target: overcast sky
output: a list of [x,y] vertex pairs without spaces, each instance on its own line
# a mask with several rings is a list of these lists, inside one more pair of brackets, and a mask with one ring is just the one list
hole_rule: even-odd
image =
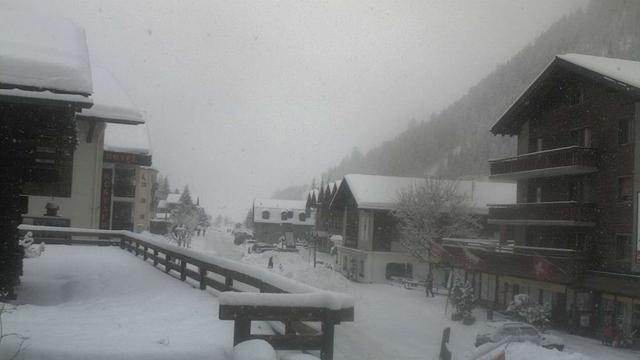
[[276,189],[308,182],[336,163],[355,146],[365,151],[403,131],[411,119],[422,120],[453,102],[500,63],[507,60],[559,18],[585,4],[585,0],[526,0],[316,1],[180,1],[0,0],[3,6],[66,16],[85,28],[92,57],[112,72],[146,116],[150,130],[154,165],[162,174],[168,174],[173,187],[188,184],[213,216],[221,213],[241,221],[254,197],[270,197]]

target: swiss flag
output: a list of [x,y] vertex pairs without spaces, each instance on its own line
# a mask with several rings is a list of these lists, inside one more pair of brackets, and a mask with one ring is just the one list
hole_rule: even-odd
[[533,256],[533,271],[534,275],[537,280],[544,280],[548,279],[551,275],[552,271],[551,263],[542,256]]

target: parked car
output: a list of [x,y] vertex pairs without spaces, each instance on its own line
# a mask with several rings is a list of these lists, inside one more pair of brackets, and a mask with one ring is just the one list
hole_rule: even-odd
[[239,245],[243,243],[247,240],[253,238],[253,234],[251,232],[244,230],[235,230],[233,231],[234,239],[234,244]]
[[251,247],[252,252],[257,253],[261,253],[265,251],[269,251],[276,250],[276,247],[272,244],[260,242],[255,242]]
[[528,341],[539,345],[549,349],[556,349],[562,352],[565,346],[563,340],[559,337],[541,332],[533,326],[525,323],[517,322],[496,321],[487,323],[487,332],[478,334],[476,338],[475,346],[477,347],[487,343],[496,343],[508,337],[515,342],[521,342]]

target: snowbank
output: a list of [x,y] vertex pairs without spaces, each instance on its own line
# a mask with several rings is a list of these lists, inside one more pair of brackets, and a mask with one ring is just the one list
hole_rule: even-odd
[[257,339],[242,342],[234,347],[232,353],[232,360],[276,360],[277,358],[276,353],[272,346],[267,342],[263,340]]
[[[218,321],[218,303],[216,297],[166,275],[147,263],[115,247],[49,245],[40,258],[24,259],[24,271],[18,291],[18,304],[14,311],[3,317],[4,332],[16,332],[29,338],[25,344],[24,356],[18,359],[79,360],[135,359],[140,360],[207,359],[228,359],[233,337],[233,322]],[[9,359],[11,348],[4,348],[4,339],[0,349],[0,359]],[[12,339],[12,348],[16,347],[16,339]]]
[[32,88],[85,95],[90,95],[93,90],[90,64],[84,30],[66,19],[2,9],[0,13],[0,83],[17,87]]
[[538,360],[542,359],[549,360],[591,360],[593,359],[583,354],[562,352],[555,350],[547,349],[529,342],[516,343],[511,343],[500,346],[486,355],[476,359],[479,360],[492,360],[503,351],[505,352],[505,360]]
[[[260,253],[253,253],[249,254],[245,251],[241,261],[261,267],[266,270],[269,257],[273,257],[274,265],[273,269],[267,270],[294,280],[320,289],[336,291],[343,291],[349,288],[351,285],[350,281],[341,274],[331,268],[327,267],[323,264],[319,264],[314,268],[307,250],[302,249],[300,253],[288,252],[275,252],[271,251]],[[333,257],[328,258],[322,253],[318,253],[318,259],[324,259],[326,264],[333,263]]]

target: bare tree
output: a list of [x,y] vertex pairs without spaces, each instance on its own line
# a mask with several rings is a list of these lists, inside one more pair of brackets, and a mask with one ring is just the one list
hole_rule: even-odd
[[414,186],[406,191],[400,192],[398,206],[394,213],[399,221],[400,239],[401,244],[413,255],[422,261],[433,262],[434,258],[439,256],[442,248],[440,244],[444,237],[463,237],[476,235],[480,227],[477,217],[473,215],[470,200],[467,195],[458,189],[458,183],[454,181],[430,179],[426,178],[425,182]]

